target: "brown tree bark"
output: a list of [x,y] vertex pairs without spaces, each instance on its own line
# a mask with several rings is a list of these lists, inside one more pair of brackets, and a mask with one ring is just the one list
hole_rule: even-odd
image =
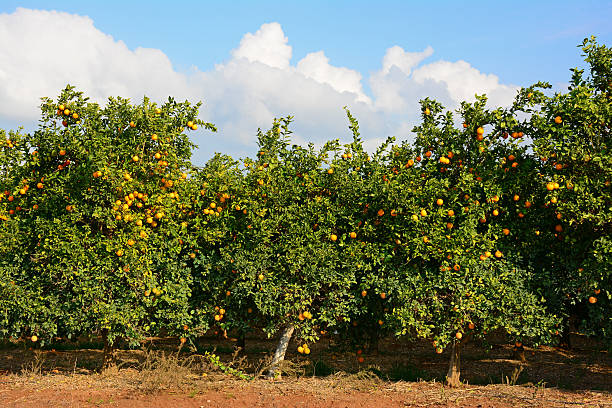
[[446,384],[450,387],[457,387],[461,385],[460,378],[460,373],[461,363],[460,358],[461,354],[462,342],[458,341],[454,341],[453,344],[449,366],[446,378]]
[[291,325],[288,325],[283,331],[282,333],[270,366],[266,375],[266,379],[272,379],[280,377],[280,373],[277,373],[279,365],[284,359],[288,345],[289,343],[295,328]]
[[115,349],[113,345],[109,342],[108,335],[108,329],[102,329],[103,350],[103,354],[102,371],[112,367],[116,366],[116,360]]

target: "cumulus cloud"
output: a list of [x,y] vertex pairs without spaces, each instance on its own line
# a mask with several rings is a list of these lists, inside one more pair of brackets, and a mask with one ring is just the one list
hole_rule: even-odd
[[132,51],[123,43],[96,29],[90,18],[54,11],[42,11],[19,8],[13,14],[0,14],[0,116],[25,120],[36,117],[40,97],[56,95],[68,82],[86,91],[93,99],[104,100],[109,96],[120,95],[126,97],[141,98],[144,93],[154,98],[166,98],[170,94],[187,94],[187,82],[185,76],[176,72],[167,56],[158,49],[138,48]]
[[473,99],[474,93],[487,93],[494,104],[509,104],[517,87],[502,84],[495,75],[482,73],[464,61],[450,62],[441,60],[425,63],[434,54],[431,47],[413,53],[396,46],[389,48],[381,61],[381,69],[368,77],[371,95],[364,91],[362,74],[349,68],[336,66],[322,51],[311,52],[295,64],[291,64],[292,48],[279,23],[265,23],[254,33],[246,33],[226,61],[222,61],[209,71],[178,72],[164,53],[157,49],[139,48],[131,50],[122,42],[98,30],[90,18],[67,13],[19,8],[11,14],[0,14],[0,125],[18,121],[36,123],[40,96],[54,96],[68,83],[75,85],[95,100],[102,102],[109,96],[125,96],[138,103],[146,95],[161,102],[171,95],[179,99],[204,100],[201,118],[217,124],[220,133],[212,144],[206,132],[194,132],[195,142],[201,146],[194,160],[202,164],[215,150],[238,156],[252,153],[255,148],[257,128],[268,129],[275,117],[294,115],[294,141],[301,143],[313,142],[318,145],[334,137],[348,142],[351,138],[343,106],[348,106],[360,122],[363,139],[371,151],[390,134],[404,140],[411,137],[410,130],[419,119],[418,100],[429,96],[437,99],[450,108],[456,107],[460,100]]
[[244,58],[251,62],[259,62],[272,67],[283,69],[289,67],[290,60],[292,55],[292,47],[288,45],[288,39],[285,35],[279,23],[273,23],[263,24],[255,34],[247,33],[241,40],[239,47],[231,52],[234,58]]
[[297,63],[297,71],[308,78],[312,78],[317,82],[330,85],[333,89],[339,92],[349,92],[353,93],[357,96],[356,100],[370,104],[371,100],[365,94],[361,83],[362,77],[359,72],[343,67],[336,67],[329,64],[329,58],[326,57],[323,51],[310,53]]

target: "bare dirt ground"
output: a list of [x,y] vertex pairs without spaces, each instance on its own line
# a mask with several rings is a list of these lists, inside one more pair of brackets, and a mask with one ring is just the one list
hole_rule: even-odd
[[512,346],[501,344],[488,348],[481,344],[469,344],[462,356],[462,387],[451,389],[442,385],[448,361],[448,353],[436,354],[429,343],[421,342],[383,341],[376,352],[357,353],[324,340],[311,347],[312,353],[308,357],[297,355],[291,345],[283,379],[274,381],[240,379],[224,373],[202,356],[202,352],[214,349],[224,363],[253,376],[262,371],[266,360],[275,344],[258,336],[247,339],[245,355],[232,354],[232,341],[210,337],[199,340],[197,350],[177,352],[178,339],[154,339],[141,350],[124,350],[117,352],[118,368],[99,372],[102,354],[96,343],[67,347],[61,344],[47,350],[29,350],[27,343],[0,346],[0,407],[336,407],[564,407],[612,407],[612,358],[605,350],[580,338],[575,339],[571,351],[548,347],[526,348],[527,364],[517,360]]

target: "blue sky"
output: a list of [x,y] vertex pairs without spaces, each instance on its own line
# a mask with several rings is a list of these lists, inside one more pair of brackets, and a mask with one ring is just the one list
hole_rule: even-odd
[[[213,147],[205,134],[198,134],[195,141],[202,146],[196,157],[201,163],[216,150],[239,156],[253,152],[257,126],[265,127],[273,116],[296,114],[296,141],[320,143],[329,137],[348,136],[342,110],[343,103],[356,110],[372,146],[390,134],[407,139],[417,117],[417,98],[432,95],[451,107],[476,92],[492,93],[492,103],[505,104],[518,87],[543,79],[561,88],[569,78],[569,68],[582,64],[577,44],[586,36],[596,35],[601,43],[612,44],[612,1],[467,2],[353,1],[258,1],[213,2],[199,1],[23,1],[3,0],[0,4],[0,32],[7,29],[10,35],[0,42],[0,60],[28,65],[27,72],[17,67],[0,68],[0,87],[20,83],[32,88],[16,96],[9,91],[0,94],[12,107],[19,106],[19,114],[0,106],[0,128],[22,124],[28,129],[35,128],[37,96],[58,94],[62,80],[73,82],[94,98],[105,99],[106,93],[121,92],[137,101],[144,93],[162,99],[169,94],[204,100],[203,118],[219,124],[221,136]],[[150,64],[156,67],[149,83],[134,72],[140,70],[146,77]],[[56,38],[53,53],[41,37]],[[58,10],[62,14],[39,14],[37,10]],[[154,50],[144,55],[135,51],[139,48]],[[62,79],[62,64],[70,67]],[[67,51],[65,47],[76,47],[83,52]],[[171,78],[161,87],[160,78]],[[30,10],[18,12],[17,6]]]

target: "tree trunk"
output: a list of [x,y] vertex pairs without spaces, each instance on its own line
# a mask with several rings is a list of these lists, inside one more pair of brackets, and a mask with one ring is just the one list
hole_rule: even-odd
[[286,353],[287,348],[294,330],[294,326],[288,325],[283,331],[280,338],[279,342],[266,376],[267,379],[273,379],[277,377],[280,377],[280,373],[277,374],[278,367],[281,361],[283,361]]
[[236,344],[236,348],[239,348],[241,353],[245,353],[245,333],[242,331],[239,332],[238,340]]
[[450,387],[457,387],[461,385],[460,378],[460,364],[461,348],[463,343],[459,341],[454,341],[451,353],[451,357],[449,365],[449,368],[446,379],[446,384]]
[[515,367],[513,371],[509,380],[509,384],[514,385],[516,384],[518,380],[520,375],[523,371],[525,366],[527,366],[527,359],[526,359],[524,347],[522,345],[519,347],[515,347],[514,354],[514,358],[520,361],[520,364]]
[[103,347],[103,354],[102,371],[112,367],[116,366],[116,358],[114,346],[109,342],[108,335],[108,329],[102,329],[102,338],[104,346]]

